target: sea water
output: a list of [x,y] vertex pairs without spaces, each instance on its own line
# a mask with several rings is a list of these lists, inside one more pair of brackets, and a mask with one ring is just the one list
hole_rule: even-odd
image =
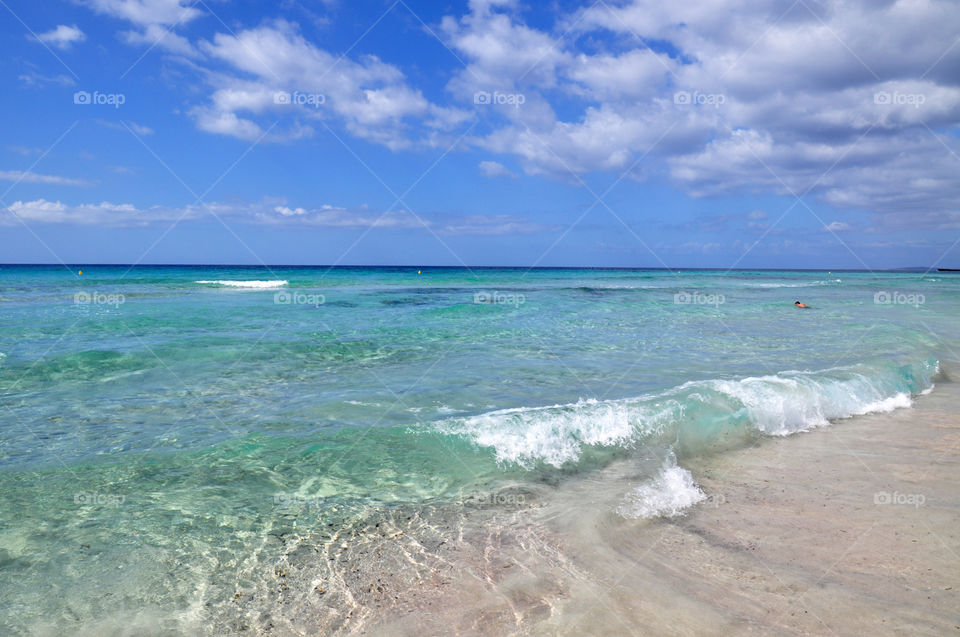
[[933,272],[696,271],[589,269],[116,266],[0,266],[0,633],[123,632],[133,625],[161,634],[183,634],[230,625],[231,600],[247,590],[246,607],[264,606],[291,537],[332,542],[341,527],[430,510],[453,520],[483,502],[523,507],[526,487],[545,497],[568,480],[603,475],[611,465],[631,467],[631,481],[611,514],[650,520],[680,515],[707,497],[684,466],[685,459],[823,426],[857,415],[906,407],[946,375],[960,345],[960,276]]

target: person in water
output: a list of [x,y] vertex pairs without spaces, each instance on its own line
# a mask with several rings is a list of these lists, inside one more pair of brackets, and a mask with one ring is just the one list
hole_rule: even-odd
[[799,301],[795,301],[795,306],[799,308],[809,308],[809,306]]

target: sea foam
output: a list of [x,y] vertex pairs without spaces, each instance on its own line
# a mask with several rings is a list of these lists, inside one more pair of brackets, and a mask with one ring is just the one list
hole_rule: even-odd
[[257,288],[261,289],[276,288],[282,287],[288,285],[288,280],[199,280],[194,282],[198,284],[214,285],[243,288]]
[[663,392],[616,400],[581,400],[572,404],[504,409],[467,417],[449,419],[433,424],[441,433],[463,437],[479,446],[492,448],[498,462],[531,468],[540,463],[558,467],[578,461],[587,447],[630,448],[657,439],[683,453],[699,453],[734,446],[758,434],[782,436],[827,425],[834,420],[911,406],[913,397],[930,388],[939,368],[937,361],[928,360],[914,365],[878,367],[857,366],[828,369],[816,372],[788,371],[772,375],[731,380],[720,379],[693,381]]
[[616,510],[623,517],[633,519],[659,517],[675,517],[693,505],[706,499],[706,495],[696,483],[692,475],[688,470],[676,465],[668,465],[653,479],[638,486],[626,496],[623,503]]

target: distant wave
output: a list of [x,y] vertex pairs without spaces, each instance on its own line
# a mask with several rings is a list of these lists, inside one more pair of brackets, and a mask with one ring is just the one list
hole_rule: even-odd
[[199,280],[194,282],[198,284],[214,285],[243,288],[257,288],[262,289],[282,287],[288,285],[288,280]]
[[820,280],[811,282],[789,283],[746,283],[740,284],[744,287],[751,288],[788,288],[811,287],[829,285],[835,285],[843,281],[840,279],[831,279],[827,280]]

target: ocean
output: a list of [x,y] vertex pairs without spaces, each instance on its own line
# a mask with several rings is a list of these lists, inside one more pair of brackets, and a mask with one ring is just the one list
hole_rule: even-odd
[[[125,634],[182,634],[285,631],[311,622],[328,633],[357,630],[378,612],[357,592],[360,578],[387,568],[423,577],[440,563],[443,545],[542,505],[571,484],[590,485],[602,514],[655,525],[711,500],[684,464],[690,459],[748,447],[762,440],[835,425],[853,416],[908,408],[950,371],[943,368],[960,348],[960,276],[948,273],[898,272],[362,267],[93,266],[0,266],[0,632],[7,634]],[[400,538],[417,537],[417,551],[394,555],[382,547]]]

